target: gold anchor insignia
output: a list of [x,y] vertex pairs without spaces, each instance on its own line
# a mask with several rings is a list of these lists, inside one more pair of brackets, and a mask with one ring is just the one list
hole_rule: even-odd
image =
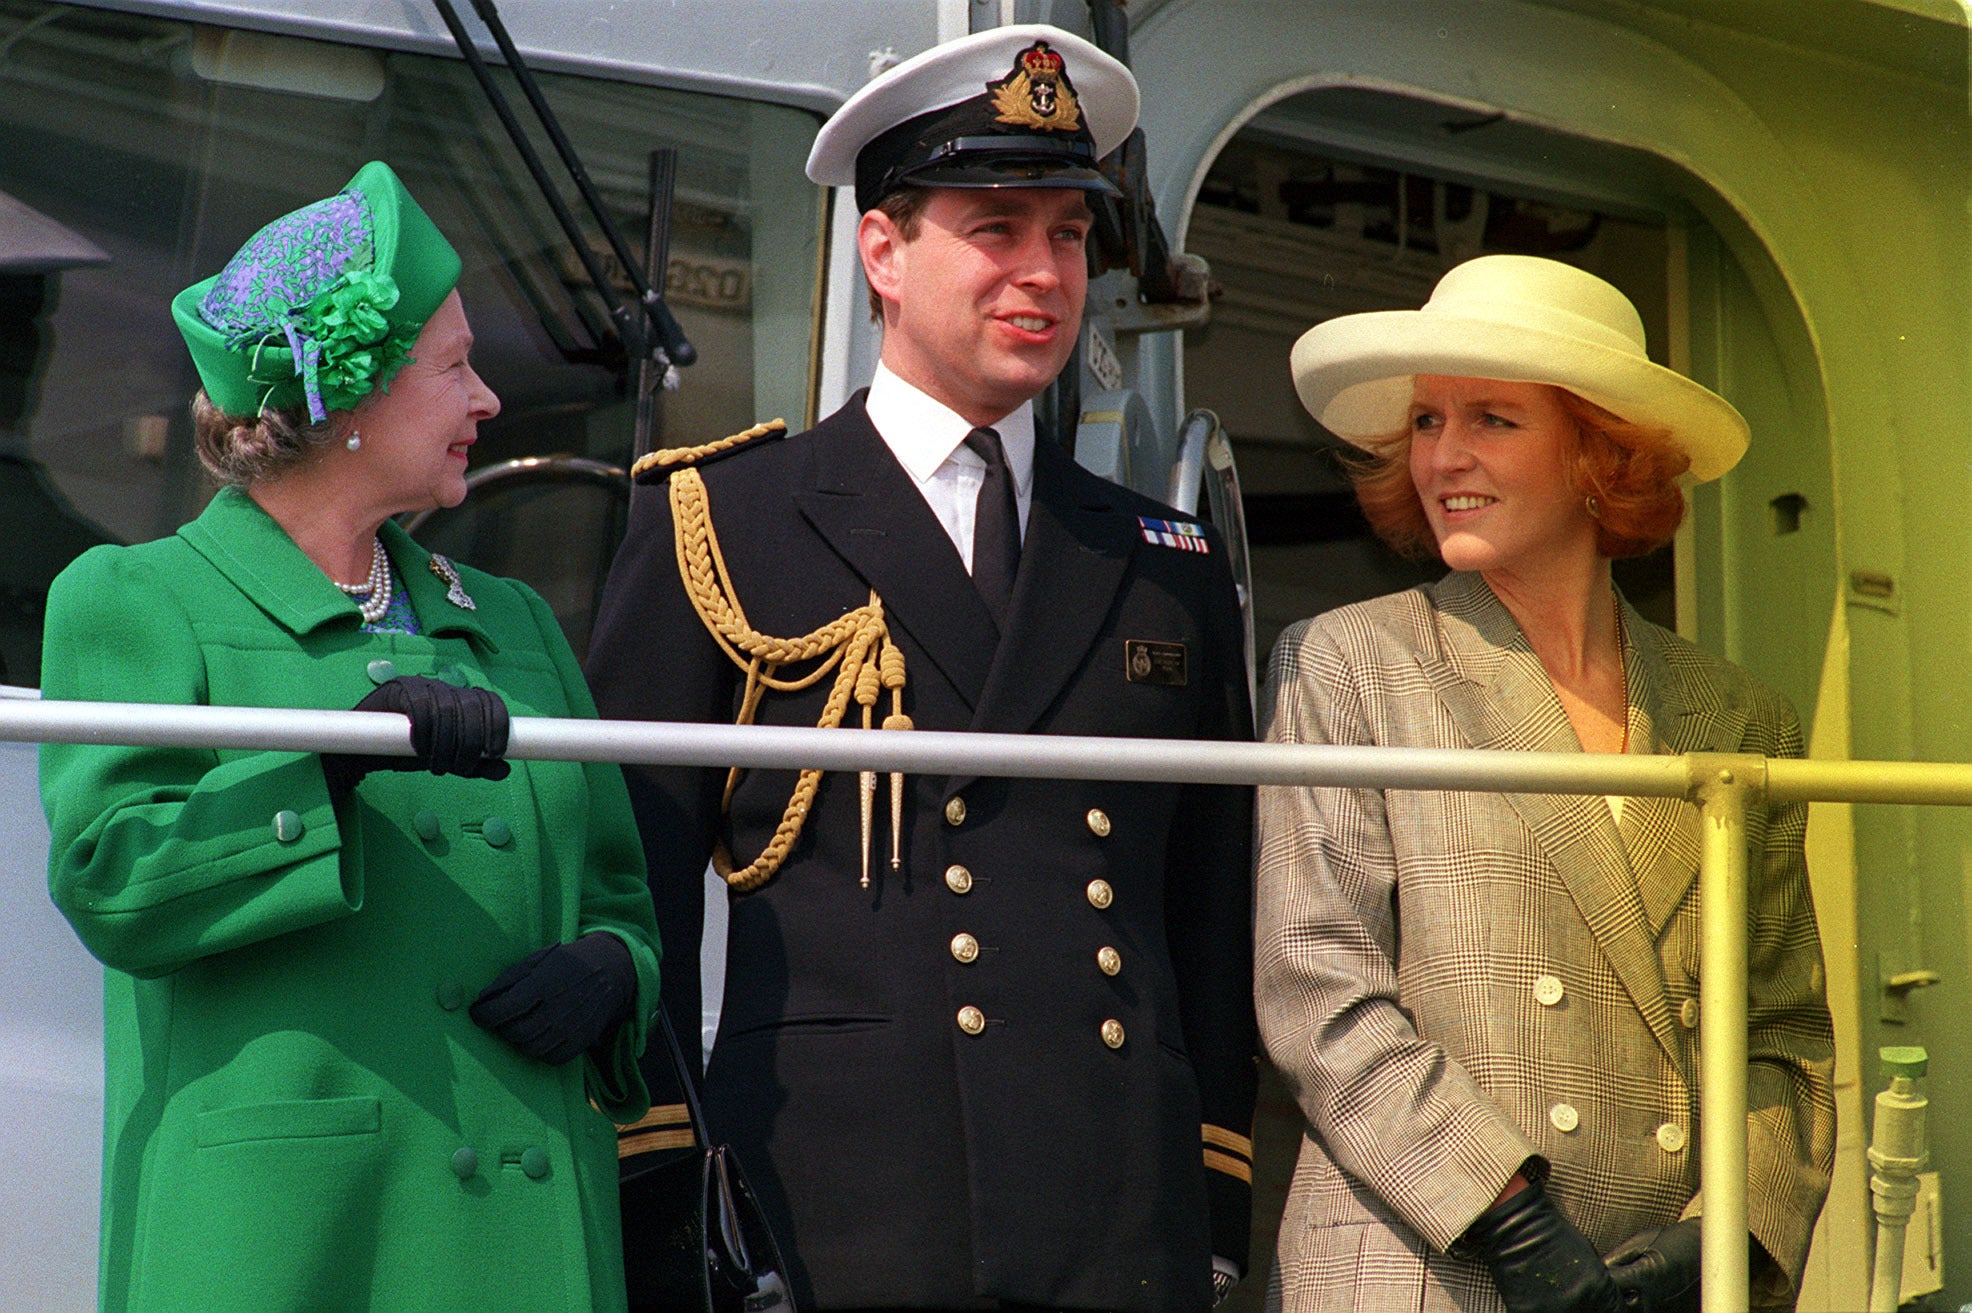
[[1020,54],[1011,73],[998,83],[987,83],[998,123],[1047,131],[1075,132],[1081,128],[1078,101],[1066,74],[1063,57],[1039,40]]
[[447,601],[466,610],[476,610],[476,603],[465,591],[461,577],[453,563],[445,556],[435,553],[430,556],[429,567],[432,573],[448,585]]

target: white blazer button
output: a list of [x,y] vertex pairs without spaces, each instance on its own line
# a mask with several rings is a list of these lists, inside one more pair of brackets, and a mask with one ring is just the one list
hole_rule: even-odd
[[1549,1113],[1549,1120],[1556,1130],[1565,1133],[1573,1132],[1579,1124],[1579,1114],[1572,1105],[1562,1102],[1551,1106]]
[[1680,1004],[1679,1015],[1681,1024],[1688,1029],[1696,1029],[1699,1019],[1699,1004],[1696,998],[1687,998]]
[[1533,989],[1534,995],[1540,1004],[1547,1007],[1555,1006],[1564,998],[1565,990],[1562,981],[1554,975],[1540,975],[1534,982]]
[[1660,1149],[1667,1153],[1679,1153],[1686,1147],[1687,1135],[1683,1127],[1667,1121],[1656,1129],[1656,1139]]

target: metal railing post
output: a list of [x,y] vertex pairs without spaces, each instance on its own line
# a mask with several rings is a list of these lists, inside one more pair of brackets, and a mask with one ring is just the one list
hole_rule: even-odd
[[1747,1082],[1748,966],[1747,921],[1748,899],[1747,811],[1764,787],[1764,761],[1757,757],[1693,754],[1693,794],[1701,813],[1700,1171],[1702,1199],[1702,1307],[1705,1313],[1745,1313],[1749,1306]]

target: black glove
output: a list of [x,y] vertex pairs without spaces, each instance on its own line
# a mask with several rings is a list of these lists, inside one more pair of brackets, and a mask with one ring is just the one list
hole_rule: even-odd
[[1627,1313],[1700,1313],[1701,1220],[1692,1218],[1660,1228],[1647,1229],[1628,1238],[1604,1257],[1611,1276],[1622,1295]]
[[510,717],[502,698],[489,690],[458,686],[422,676],[397,676],[378,686],[352,709],[359,711],[392,712],[409,716],[414,757],[326,753],[321,758],[332,801],[340,803],[371,770],[418,771],[501,780],[508,776],[511,766],[501,758],[507,747]]
[[551,1065],[562,1065],[603,1044],[631,1014],[639,980],[629,948],[614,933],[592,932],[569,944],[556,944],[537,950],[507,969],[479,995],[468,1011],[473,1021],[532,1058]]
[[1623,1313],[1620,1293],[1591,1244],[1553,1205],[1538,1182],[1532,1182],[1523,1190],[1481,1214],[1461,1237],[1461,1247],[1487,1265],[1508,1313]]

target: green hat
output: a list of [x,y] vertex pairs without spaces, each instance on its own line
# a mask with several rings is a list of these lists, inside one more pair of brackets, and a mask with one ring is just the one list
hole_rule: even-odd
[[174,298],[171,309],[211,402],[223,412],[241,417],[306,401],[312,422],[320,422],[330,409],[350,409],[375,388],[386,387],[425,324],[457,284],[461,259],[386,163],[370,162],[337,194],[274,220],[255,234],[216,276],[187,288]]

